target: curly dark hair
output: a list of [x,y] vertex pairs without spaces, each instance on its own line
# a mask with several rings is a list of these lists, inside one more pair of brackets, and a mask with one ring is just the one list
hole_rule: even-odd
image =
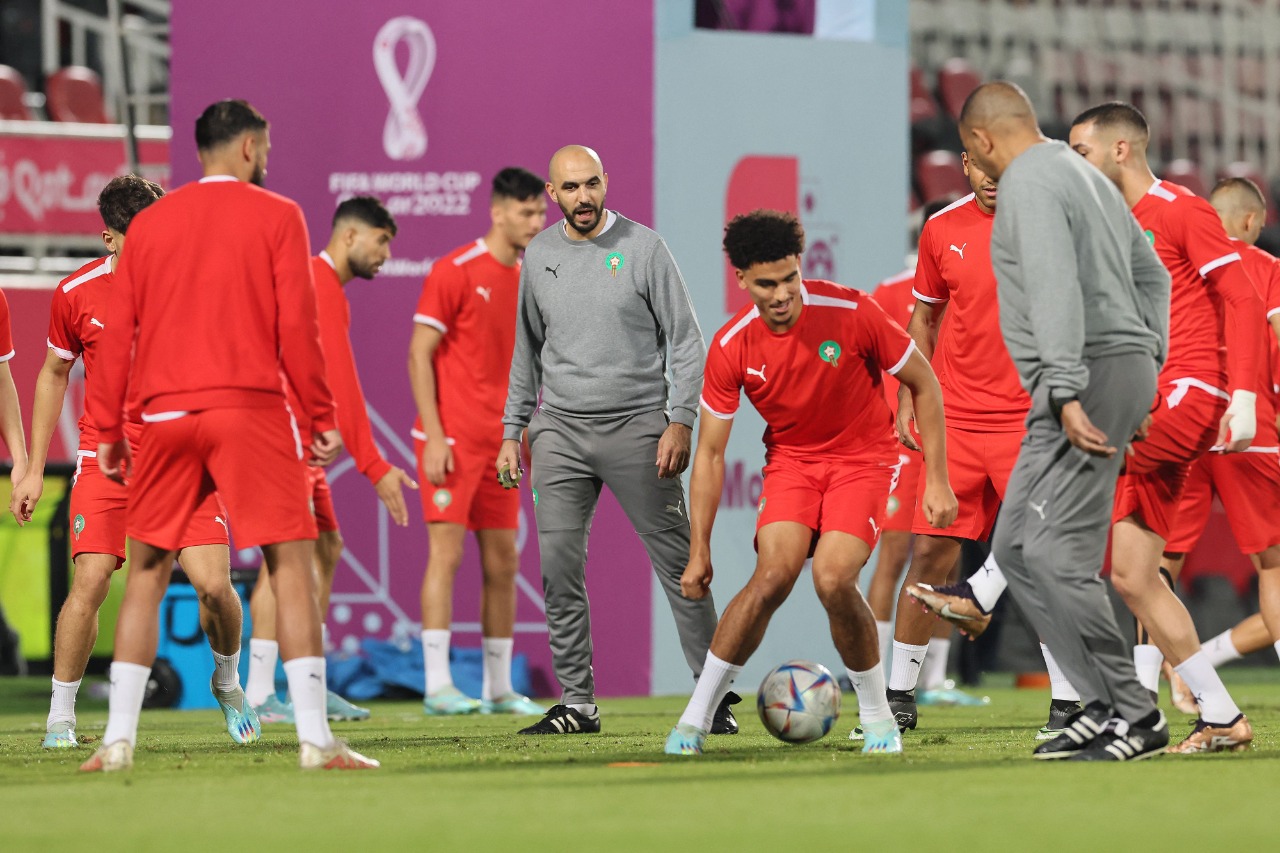
[[759,209],[734,217],[725,227],[723,247],[731,264],[737,269],[744,270],[758,263],[769,263],[803,253],[805,246],[804,228],[794,214],[776,210]]
[[103,189],[97,198],[98,209],[106,227],[126,235],[130,223],[137,214],[164,195],[164,191],[158,184],[133,174],[114,177]]

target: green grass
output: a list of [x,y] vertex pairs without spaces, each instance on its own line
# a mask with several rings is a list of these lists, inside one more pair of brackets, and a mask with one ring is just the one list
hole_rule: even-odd
[[[39,749],[48,697],[45,679],[0,679],[0,850],[294,850],[306,847],[357,852],[396,849],[480,851],[781,850],[803,845],[822,850],[927,849],[964,850],[1179,850],[1241,843],[1268,850],[1278,834],[1271,821],[1280,752],[1280,680],[1274,672],[1229,672],[1233,693],[1254,722],[1257,746],[1247,755],[1162,758],[1127,766],[1040,764],[1027,758],[1047,703],[1046,693],[992,686],[988,708],[923,709],[921,728],[908,736],[903,757],[865,756],[845,737],[855,718],[848,712],[830,737],[807,747],[786,746],[765,735],[749,704],[740,705],[741,735],[713,738],[702,758],[668,759],[661,755],[663,739],[684,706],[682,697],[604,700],[602,735],[532,738],[515,736],[513,718],[424,718],[417,703],[378,702],[371,721],[334,726],[356,749],[383,761],[382,770],[360,773],[300,773],[292,727],[270,726],[255,747],[233,747],[214,712],[145,711],[134,771],[110,776],[76,774],[89,749],[56,755]],[[80,734],[101,738],[106,706],[85,697],[79,702]],[[1185,718],[1170,713],[1175,736],[1187,731]]]

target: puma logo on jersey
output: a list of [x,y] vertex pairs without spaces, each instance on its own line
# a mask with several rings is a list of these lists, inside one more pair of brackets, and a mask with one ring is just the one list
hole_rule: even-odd
[[950,250],[956,252],[963,260],[964,256],[964,251],[967,246],[967,242],[957,247],[955,244],[951,244],[949,248]]
[[548,266],[544,268],[548,272],[552,273],[553,277],[555,277],[558,281],[558,269],[560,265],[559,263],[554,269]]
[[228,529],[228,526],[225,520],[220,516],[215,516],[214,521],[220,524],[224,527],[224,531]]
[[750,376],[757,376],[763,384],[767,381],[765,374],[766,364],[762,364],[759,370],[754,369],[750,367],[746,368],[746,373]]
[[476,286],[476,292],[482,296],[487,304],[490,300],[492,288],[487,288]]
[[90,324],[95,325],[101,328],[105,329],[105,325],[100,321],[96,318],[90,318]]
[[1028,504],[1031,508],[1037,512],[1041,520],[1045,520],[1046,517],[1045,512],[1045,507],[1047,503],[1047,499],[1042,501],[1041,501],[1039,505],[1029,501]]

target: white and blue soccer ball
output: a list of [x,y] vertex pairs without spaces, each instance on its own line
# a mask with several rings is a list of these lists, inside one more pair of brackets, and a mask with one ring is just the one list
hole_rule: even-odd
[[837,681],[830,671],[820,664],[801,660],[793,660],[780,665],[765,676],[758,691],[757,708],[764,727],[776,738],[789,743],[810,743],[823,737],[831,730],[839,716],[841,704],[841,692]]

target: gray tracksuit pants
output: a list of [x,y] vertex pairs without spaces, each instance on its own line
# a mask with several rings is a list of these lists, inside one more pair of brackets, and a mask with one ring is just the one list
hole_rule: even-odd
[[659,480],[655,464],[658,441],[669,424],[663,411],[611,418],[573,418],[539,409],[528,427],[537,523],[548,631],[556,675],[562,686],[564,704],[594,703],[590,618],[585,575],[588,536],[602,485],[608,485],[642,540],[654,570],[667,595],[674,616],[683,651],[695,678],[699,675],[717,625],[717,616],[711,596],[695,601],[682,597],[679,580],[687,563],[690,549],[688,511],[680,479]]
[[1034,628],[1086,703],[1100,701],[1132,723],[1155,710],[1149,694],[1139,683],[1132,660],[1132,641],[1120,632],[1100,572],[1107,543],[1116,482],[1123,460],[1123,449],[1147,413],[1156,390],[1156,365],[1149,355],[1123,354],[1087,361],[1089,385],[1078,397],[1091,421],[1120,451],[1112,460],[1090,456],[1072,446],[1051,410],[1045,385],[1036,391],[1018,461],[1011,477],[995,533],[993,551],[1013,593]]

